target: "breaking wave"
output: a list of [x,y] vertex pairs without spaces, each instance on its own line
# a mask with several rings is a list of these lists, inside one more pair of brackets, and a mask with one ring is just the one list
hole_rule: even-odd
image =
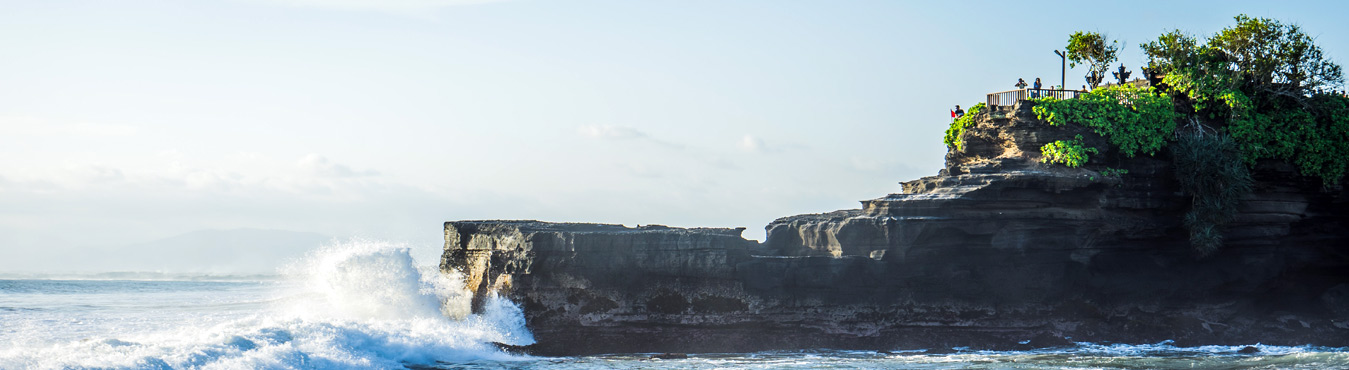
[[[519,307],[503,299],[491,298],[482,314],[469,314],[469,296],[458,277],[441,274],[433,268],[418,268],[406,246],[383,242],[349,241],[321,249],[283,269],[281,282],[266,285],[268,298],[247,301],[227,309],[217,303],[202,311],[166,312],[162,309],[146,309],[121,322],[127,316],[82,316],[78,311],[14,326],[0,334],[0,343],[13,342],[0,350],[0,368],[124,368],[147,369],[192,368],[210,369],[305,368],[358,369],[403,367],[410,365],[479,360],[513,361],[522,358],[502,352],[492,342],[525,346],[535,341],[525,327]],[[80,325],[99,325],[101,329],[76,340],[49,335],[43,330],[77,330]]]

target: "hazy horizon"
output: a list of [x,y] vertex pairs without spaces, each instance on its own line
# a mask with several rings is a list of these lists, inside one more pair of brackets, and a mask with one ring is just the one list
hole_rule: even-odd
[[[763,227],[777,217],[859,207],[857,202],[900,191],[898,182],[934,175],[942,166],[949,108],[976,104],[989,92],[1008,90],[1020,78],[1058,84],[1061,60],[1053,54],[1074,30],[1100,31],[1124,43],[1119,60],[1134,72],[1145,61],[1137,46],[1173,28],[1204,37],[1232,24],[1241,13],[1299,24],[1337,64],[1349,60],[1349,35],[1341,21],[1349,6],[1341,2],[1088,2],[1028,3],[784,2],[396,0],[259,0],[95,2],[59,0],[0,4],[0,196],[0,272],[67,263],[80,254],[209,230],[255,229],[399,241],[431,257],[439,247],[444,220],[503,219],[746,228],[745,237],[763,240]],[[207,241],[187,243],[183,261],[210,256]],[[1067,71],[1068,87],[1080,86],[1084,67]]]

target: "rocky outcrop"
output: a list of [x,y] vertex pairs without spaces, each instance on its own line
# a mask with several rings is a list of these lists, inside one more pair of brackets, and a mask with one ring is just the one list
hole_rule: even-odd
[[[1324,189],[1319,180],[1299,177],[1286,163],[1262,163],[1255,169],[1257,187],[1225,234],[1225,247],[1214,255],[1200,258],[1192,252],[1179,219],[1191,200],[1176,190],[1167,156],[1128,158],[1106,152],[1079,169],[1039,164],[1039,146],[1081,134],[1089,144],[1105,147],[1101,138],[1082,128],[1047,126],[1033,117],[1027,104],[985,110],[963,137],[965,150],[951,150],[939,175],[902,183],[903,192],[862,202],[862,209],[786,217],[773,221],[762,244],[740,238],[740,229],[683,229],[666,227],[544,223],[535,221],[465,221],[445,223],[446,249],[442,269],[460,271],[477,298],[498,292],[521,304],[539,343],[532,350],[542,354],[625,352],[715,352],[802,348],[948,348],[954,346],[1003,349],[1064,344],[1073,341],[1302,344],[1349,345],[1349,207],[1344,189]],[[1107,167],[1128,171],[1121,175],[1103,175]]]
[[689,278],[730,280],[735,276],[732,261],[741,259],[758,244],[741,238],[743,228],[731,229],[704,228],[688,229],[651,225],[628,228],[621,225],[558,223],[531,221],[458,221],[445,223],[446,250],[441,265],[462,272],[467,286],[475,294],[474,309],[486,295],[496,292],[527,293],[526,307],[566,307],[569,303],[577,309],[531,312],[532,318],[546,318],[552,315],[564,315],[566,320],[580,320],[582,315],[611,309],[633,297],[602,297],[593,289],[597,285],[613,285],[621,291],[661,286],[669,281]]

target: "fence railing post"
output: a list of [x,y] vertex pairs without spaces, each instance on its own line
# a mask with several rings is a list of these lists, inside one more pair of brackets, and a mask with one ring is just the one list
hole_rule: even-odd
[[1019,101],[1032,99],[1042,97],[1053,97],[1060,100],[1067,99],[1075,99],[1079,97],[1082,92],[1077,90],[1039,89],[1019,89],[986,94],[986,105],[993,106],[999,106],[1012,105]]

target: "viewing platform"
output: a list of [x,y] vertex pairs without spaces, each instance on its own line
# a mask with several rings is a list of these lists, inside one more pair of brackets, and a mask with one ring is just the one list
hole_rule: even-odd
[[[999,106],[1011,106],[1022,100],[1028,100],[1046,97],[1052,97],[1056,99],[1077,99],[1079,95],[1089,92],[1085,90],[1041,89],[1018,89],[991,93],[987,94],[986,105],[990,107]],[[1151,86],[1151,82],[1146,79],[1134,79],[1122,83],[1136,87],[1144,87]],[[1099,87],[1105,87],[1119,85],[1116,83],[1107,83]],[[1159,76],[1156,80],[1160,80]]]
[[1021,100],[1027,100],[1044,97],[1053,97],[1057,99],[1073,99],[1077,98],[1079,94],[1085,93],[1085,91],[1077,90],[1037,89],[1018,89],[1006,91],[991,93],[987,95],[986,105],[990,107],[999,106],[1010,106]]

